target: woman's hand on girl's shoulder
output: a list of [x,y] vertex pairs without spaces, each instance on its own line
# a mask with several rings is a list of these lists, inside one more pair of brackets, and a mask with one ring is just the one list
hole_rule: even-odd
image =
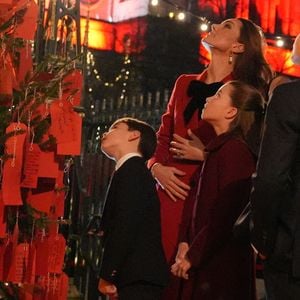
[[173,157],[177,159],[181,159],[194,160],[202,161],[205,159],[206,153],[204,150],[204,145],[198,137],[189,129],[188,130],[189,139],[184,138],[179,135],[175,134],[173,134],[173,141],[171,141],[171,146],[169,150],[173,153]]

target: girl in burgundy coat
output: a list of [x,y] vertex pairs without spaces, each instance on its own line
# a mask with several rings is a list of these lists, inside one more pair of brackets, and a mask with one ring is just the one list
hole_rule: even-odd
[[[205,160],[202,169],[199,173],[197,183],[191,192],[185,203],[180,230],[179,245],[176,260],[172,267],[172,273],[181,278],[181,289],[177,299],[192,300],[246,300],[255,299],[255,295],[253,255],[250,244],[236,240],[232,236],[233,224],[242,211],[248,201],[251,185],[251,175],[255,170],[255,158],[244,141],[254,124],[262,121],[263,98],[257,90],[239,81],[230,81],[222,86],[214,96],[207,98],[201,117],[212,125],[217,135],[209,144],[204,151]],[[190,141],[177,136],[172,144],[174,153],[180,153],[182,158],[191,157],[186,146]]]

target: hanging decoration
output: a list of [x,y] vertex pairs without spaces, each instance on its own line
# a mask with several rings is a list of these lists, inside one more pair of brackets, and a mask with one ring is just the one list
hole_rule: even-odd
[[[64,217],[64,206],[68,191],[64,178],[65,171],[69,166],[69,157],[80,154],[82,117],[77,112],[80,105],[83,81],[81,69],[77,68],[79,57],[70,58],[65,51],[62,56],[45,55],[42,61],[35,66],[32,61],[32,47],[38,16],[38,6],[34,0],[11,0],[0,3],[0,283],[0,294],[8,300],[11,296],[15,299],[67,299],[68,277],[63,271],[67,240],[60,232],[60,225],[70,223]],[[70,42],[71,33],[69,31],[61,40],[61,48]]]

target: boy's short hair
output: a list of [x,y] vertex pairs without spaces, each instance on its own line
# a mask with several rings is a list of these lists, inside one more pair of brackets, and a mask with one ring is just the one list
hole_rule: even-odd
[[140,141],[138,147],[139,152],[140,152],[145,160],[146,160],[150,159],[153,155],[155,151],[157,143],[156,133],[152,126],[145,122],[131,117],[125,117],[117,120],[112,124],[115,125],[119,123],[123,123],[127,124],[129,131],[137,130],[141,133],[140,137]]

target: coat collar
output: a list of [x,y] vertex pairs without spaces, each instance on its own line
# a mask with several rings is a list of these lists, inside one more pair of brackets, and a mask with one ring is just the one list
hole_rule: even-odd
[[210,153],[211,152],[217,151],[219,149],[229,140],[233,138],[243,141],[243,140],[240,133],[238,131],[234,130],[234,131],[227,132],[217,136],[207,145],[205,151]]

